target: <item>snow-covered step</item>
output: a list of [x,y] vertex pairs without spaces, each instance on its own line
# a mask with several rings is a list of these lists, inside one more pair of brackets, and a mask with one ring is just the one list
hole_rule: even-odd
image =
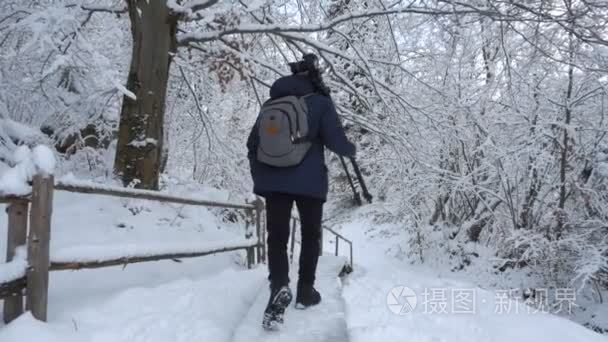
[[327,256],[322,256],[319,261],[315,286],[322,295],[322,301],[319,305],[303,310],[294,309],[295,295],[295,282],[297,278],[297,265],[291,275],[294,300],[285,312],[285,322],[280,331],[264,331],[261,326],[263,312],[268,301],[269,291],[267,287],[262,288],[254,303],[236,330],[232,342],[264,341],[335,342],[348,341],[345,317],[345,306],[341,295],[342,285],[338,275],[346,263],[346,259],[341,257]]

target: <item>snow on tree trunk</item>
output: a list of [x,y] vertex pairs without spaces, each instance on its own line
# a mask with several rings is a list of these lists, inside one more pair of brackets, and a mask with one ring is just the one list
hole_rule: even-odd
[[176,48],[176,38],[177,18],[171,14],[164,1],[128,0],[128,6],[133,42],[133,47],[129,74],[126,88],[130,93],[124,96],[121,113],[115,164],[115,171],[122,179],[125,185],[133,183],[137,188],[157,189],[161,168],[165,103],[169,72],[172,56]]

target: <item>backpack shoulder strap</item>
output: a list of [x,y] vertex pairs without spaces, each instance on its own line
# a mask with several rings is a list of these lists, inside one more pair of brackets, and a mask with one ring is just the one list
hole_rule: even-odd
[[[296,140],[300,143],[305,142],[309,142],[315,144],[321,144],[322,146],[322,141],[320,137],[318,136],[314,137],[306,136],[298,139]],[[309,93],[299,97],[300,102],[306,107],[307,113],[308,111],[308,106],[305,100],[313,96],[318,95],[322,95],[317,92],[313,92]]]

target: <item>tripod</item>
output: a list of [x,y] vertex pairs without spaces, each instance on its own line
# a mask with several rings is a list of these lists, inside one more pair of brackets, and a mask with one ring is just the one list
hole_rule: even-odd
[[[356,161],[352,156],[349,159],[351,163],[359,184],[363,193],[363,197],[365,198],[368,203],[372,203],[373,196],[369,192],[366,185],[358,165]],[[357,190],[352,178],[346,162],[342,156],[339,156],[341,162],[344,169],[350,186],[354,194],[354,198],[356,203],[360,206],[363,204],[359,193]]]

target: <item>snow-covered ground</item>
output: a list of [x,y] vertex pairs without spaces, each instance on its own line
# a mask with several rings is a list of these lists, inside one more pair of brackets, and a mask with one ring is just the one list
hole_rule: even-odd
[[[381,240],[370,239],[366,234],[370,225],[362,221],[344,225],[341,232],[353,239],[357,248],[355,270],[344,283],[343,296],[346,306],[346,315],[350,340],[354,342],[373,341],[393,341],[398,340],[422,342],[523,342],[527,341],[576,342],[608,341],[608,337],[597,334],[565,318],[549,314],[535,313],[521,302],[507,299],[501,293],[481,289],[472,283],[456,279],[438,276],[435,270],[409,265],[394,258],[387,257],[386,251],[396,244],[392,239]],[[414,308],[410,311],[406,303],[414,304],[411,298],[399,297],[402,293],[402,286],[411,289],[416,299]]]
[[[178,267],[161,263],[127,268],[123,271],[119,269],[102,272],[97,271],[85,272],[77,276],[70,274],[52,274],[51,281],[50,319],[48,324],[39,323],[29,315],[24,315],[8,326],[0,329],[0,341],[42,341],[46,342],[63,341],[122,341],[126,342],[149,341],[228,341],[232,334],[231,327],[236,326],[247,311],[251,301],[259,290],[263,277],[261,270],[245,271],[228,268],[220,270],[212,262],[200,262]],[[214,262],[226,268],[227,263],[211,258]],[[137,278],[126,273],[138,274]]]
[[[342,282],[331,272],[321,271],[319,287],[325,300],[319,307],[305,311],[288,310],[284,330],[278,333],[266,333],[261,330],[261,317],[268,290],[264,265],[248,271],[243,265],[243,253],[237,252],[186,260],[154,262],[93,270],[52,272],[50,280],[49,323],[39,323],[27,313],[7,326],[0,326],[0,342],[41,341],[77,341],[81,342],[134,341],[227,341],[251,340],[296,341],[428,341],[505,342],[520,341],[583,342],[608,341],[608,337],[597,334],[567,319],[548,314],[528,313],[522,303],[503,299],[499,311],[496,294],[461,280],[439,275],[432,270],[407,264],[387,254],[387,249],[396,242],[390,239],[369,239],[369,222],[359,220],[334,227],[355,242],[355,271]],[[86,251],[114,251],[120,246],[156,246],[165,243],[171,246],[190,246],[224,242],[243,237],[243,225],[224,222],[219,214],[201,208],[119,200],[97,196],[71,194],[57,192],[53,219],[52,254],[76,248],[86,255]],[[473,290],[474,306],[466,306],[472,297],[459,297],[458,308],[468,313],[455,313],[451,300],[455,290]],[[408,311],[400,286],[411,288],[417,296],[416,309]],[[6,214],[0,214],[0,237],[6,234]],[[333,251],[330,234],[325,234],[325,251]],[[424,296],[425,290],[433,292],[432,302]],[[0,239],[0,254],[4,254],[4,239]],[[442,310],[445,301],[447,313],[433,312]],[[322,262],[321,269],[332,263]],[[332,335],[327,331],[344,332]]]

